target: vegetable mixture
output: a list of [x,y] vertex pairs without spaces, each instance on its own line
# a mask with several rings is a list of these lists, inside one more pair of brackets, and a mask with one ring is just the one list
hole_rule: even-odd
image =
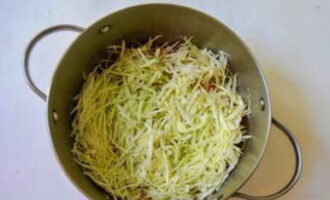
[[242,118],[249,113],[247,105],[237,91],[237,79],[228,68],[228,55],[222,51],[216,52],[206,49],[199,49],[187,38],[172,44],[154,45],[157,37],[151,39],[145,44],[135,48],[127,48],[124,41],[121,45],[114,45],[107,48],[110,58],[117,58],[104,66],[100,65],[93,71],[86,76],[81,90],[75,99],[75,106],[72,112],[74,117],[72,124],[74,143],[72,151],[76,162],[82,167],[85,174],[117,199],[138,200],[184,200],[203,199],[214,191],[219,189],[238,162],[241,152],[237,145],[249,137],[241,123]]

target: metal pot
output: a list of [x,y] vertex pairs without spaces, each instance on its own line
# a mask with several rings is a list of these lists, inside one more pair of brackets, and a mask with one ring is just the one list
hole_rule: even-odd
[[[112,44],[121,40],[139,40],[146,37],[161,34],[167,40],[172,41],[177,40],[182,36],[193,36],[193,42],[199,46],[214,49],[221,49],[230,54],[230,66],[232,71],[238,74],[239,90],[242,95],[250,100],[252,112],[248,119],[248,129],[253,138],[248,141],[238,164],[219,191],[209,196],[208,199],[225,199],[235,196],[248,199],[258,199],[266,200],[278,198],[290,190],[296,183],[301,173],[302,159],[300,148],[295,138],[287,129],[271,116],[270,99],[265,79],[257,62],[242,40],[233,32],[223,24],[211,17],[196,10],[182,6],[165,4],[147,4],[127,8],[108,15],[86,29],[72,25],[60,25],[49,28],[38,34],[29,44],[25,53],[24,68],[27,81],[32,90],[47,102],[47,115],[50,134],[57,157],[65,172],[71,180],[88,198],[97,200],[108,199],[107,194],[82,173],[81,169],[72,158],[71,150],[73,141],[70,136],[71,128],[70,110],[73,98],[78,92],[83,81],[83,73],[90,71],[99,55],[106,45]],[[278,192],[265,196],[253,196],[237,192],[253,173],[261,159],[267,142],[271,123],[280,129],[288,138],[292,144],[295,154],[296,167],[291,180]],[[40,39],[51,33],[65,30],[81,32],[77,39],[70,46],[59,63],[53,77],[48,96],[38,89],[30,77],[29,66],[29,59],[32,49]]]

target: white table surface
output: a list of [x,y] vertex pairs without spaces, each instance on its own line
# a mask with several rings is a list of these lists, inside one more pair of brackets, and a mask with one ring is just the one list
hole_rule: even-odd
[[[269,83],[272,98],[273,114],[295,133],[301,144],[304,156],[304,167],[302,176],[296,187],[281,199],[288,200],[329,200],[330,160],[330,107],[330,1],[322,0],[289,0],[266,1],[260,0],[187,0],[185,1],[160,1],[187,5],[202,10],[219,19],[235,31],[251,48],[264,70]],[[67,23],[88,26],[99,18],[115,10],[134,4],[154,1],[100,0],[46,0],[0,0],[0,137],[0,200],[55,200],[62,199],[75,200],[86,199],[68,180],[57,163],[49,140],[45,118],[45,103],[37,96],[32,93],[24,80],[22,67],[23,53],[28,41],[37,33],[45,28],[56,24]],[[293,170],[293,154],[288,142],[282,134],[273,128],[267,150],[260,166],[257,171],[242,190],[254,194],[264,194],[275,191],[287,181]],[[49,80],[58,60],[66,48],[77,34],[71,33],[58,33],[42,41],[33,54],[32,63],[32,74],[38,85],[45,90],[48,88]]]

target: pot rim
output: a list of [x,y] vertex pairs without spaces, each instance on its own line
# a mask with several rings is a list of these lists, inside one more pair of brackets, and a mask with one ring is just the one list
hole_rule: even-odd
[[[92,23],[86,28],[75,38],[64,52],[58,62],[50,80],[50,88],[48,94],[51,93],[54,81],[55,74],[57,73],[59,64],[60,64],[72,45],[81,37],[83,36],[86,31],[90,29],[97,24],[110,16],[123,11],[140,7],[151,6],[167,6],[178,7],[186,9],[204,15],[210,19],[214,20],[222,26],[233,35],[234,35],[246,50],[256,65],[255,65],[261,77],[262,82],[264,86],[265,93],[264,100],[265,104],[268,108],[267,121],[265,134],[266,134],[264,143],[261,149],[260,154],[256,160],[249,175],[239,184],[236,191],[231,194],[226,198],[229,198],[242,188],[254,173],[259,165],[264,155],[265,149],[268,143],[271,124],[271,101],[269,89],[268,84],[263,71],[259,63],[249,47],[246,44],[236,33],[218,19],[212,16],[201,10],[183,5],[179,4],[167,3],[145,3],[141,4],[135,4],[123,8],[117,9],[102,17]],[[49,99],[47,96],[46,103],[46,119],[48,134],[49,141],[51,142],[52,150],[55,154],[56,159],[65,174],[73,185],[85,196],[89,199],[93,199],[90,195],[79,187],[65,168],[59,157],[55,148],[55,145],[51,136],[51,132],[49,124],[51,119],[53,120],[52,114],[52,110],[50,110]]]

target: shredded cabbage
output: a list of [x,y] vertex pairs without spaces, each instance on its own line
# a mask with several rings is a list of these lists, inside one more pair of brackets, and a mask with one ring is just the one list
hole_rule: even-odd
[[[228,56],[225,52],[213,52],[207,49],[199,49],[187,38],[174,44],[165,44],[161,46],[156,46],[154,41],[158,38],[154,38],[138,48],[127,48],[124,41],[121,45],[108,46],[109,57],[105,67],[100,65],[87,75],[80,92],[74,100],[76,104],[73,110],[74,118],[72,124],[74,142],[72,151],[76,161],[83,169],[84,173],[100,186],[115,197],[130,200],[184,200],[203,199],[219,188],[237,164],[241,153],[238,144],[248,138],[245,128],[241,124],[242,118],[249,113],[248,107],[237,91],[237,78],[227,68]],[[109,61],[115,57],[118,56],[114,62]]]

